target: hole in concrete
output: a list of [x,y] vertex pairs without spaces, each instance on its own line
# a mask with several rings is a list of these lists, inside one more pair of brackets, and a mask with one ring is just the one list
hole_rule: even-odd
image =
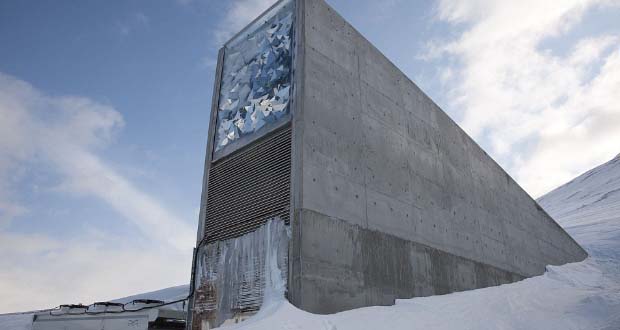
[[316,178],[311,179],[314,181],[312,182],[316,182]]

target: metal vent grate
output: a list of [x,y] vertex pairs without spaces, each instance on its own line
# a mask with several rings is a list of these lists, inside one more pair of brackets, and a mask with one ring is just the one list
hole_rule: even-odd
[[259,227],[269,219],[277,216],[289,224],[290,194],[291,151],[291,128],[288,126],[236,152],[228,158],[220,160],[210,168],[209,173],[205,231],[208,243],[240,236]]

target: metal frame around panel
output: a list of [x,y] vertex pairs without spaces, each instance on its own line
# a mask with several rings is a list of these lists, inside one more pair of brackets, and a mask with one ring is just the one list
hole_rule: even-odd
[[[296,110],[297,107],[301,108],[303,102],[297,101],[303,80],[296,72],[303,62],[303,56],[297,56],[303,53],[301,38],[303,38],[304,18],[303,14],[304,0],[292,0],[294,4],[294,31],[291,74],[291,98],[288,118],[261,133],[250,141],[227,153],[215,157],[214,145],[219,105],[220,90],[223,71],[223,62],[226,45],[245,32],[271,10],[287,0],[280,0],[261,13],[258,17],[228,40],[219,50],[213,91],[204,168],[202,191],[199,215],[199,224],[197,234],[197,244],[203,238],[204,227],[208,185],[208,173],[213,163],[223,160],[233,152],[258,140],[290,123],[292,128],[292,144],[291,148],[293,153],[291,160],[294,164],[301,164],[295,157],[298,153],[301,158],[301,152],[294,151],[302,136],[295,133],[295,127],[301,128],[301,124],[293,124],[295,113],[302,113],[301,109]],[[294,196],[296,182],[301,183],[301,179],[297,180],[295,173],[301,171],[300,165],[298,169],[292,169],[291,178],[291,213],[295,209],[299,198]],[[292,213],[290,219],[294,219]]]
[[[266,125],[258,131],[234,141],[231,145],[226,146],[221,150],[216,152],[213,147],[207,151],[211,153],[211,162],[217,162],[226,158],[238,150],[247,146],[255,141],[264,137],[288,124],[292,119],[292,101],[294,93],[294,77],[293,73],[295,64],[295,51],[291,52],[292,57],[291,80],[291,85],[289,107],[289,114],[285,115],[277,123],[271,123]],[[221,67],[223,72],[223,56],[225,55],[226,47],[250,28],[255,26],[267,13],[276,8],[286,1],[291,1],[294,7],[293,14],[294,30],[291,48],[294,50],[294,46],[296,41],[297,31],[297,15],[299,4],[299,0],[279,0],[262,13],[250,23],[228,40],[220,50],[223,53]],[[218,92],[215,108],[212,107],[212,112],[215,111],[216,116],[212,117],[211,121],[215,120],[215,126],[217,126],[217,113],[219,110],[219,96],[222,72],[219,72],[216,81]],[[215,140],[216,131],[210,132],[209,139]],[[220,61],[218,58],[218,65],[220,65]]]

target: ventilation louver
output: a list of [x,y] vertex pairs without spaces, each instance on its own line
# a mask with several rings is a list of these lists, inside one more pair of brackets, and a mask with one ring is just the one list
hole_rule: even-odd
[[279,217],[289,224],[290,194],[291,151],[291,126],[286,127],[260,139],[238,151],[226,158],[217,161],[209,170],[209,174],[205,229],[207,243],[237,237],[257,228],[266,222],[270,218]]

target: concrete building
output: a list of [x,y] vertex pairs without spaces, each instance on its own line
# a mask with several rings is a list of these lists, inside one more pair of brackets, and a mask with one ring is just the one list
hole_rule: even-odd
[[[258,309],[264,298],[269,260],[276,260],[286,284],[286,298],[300,309],[315,313],[331,313],[363,306],[392,304],[396,298],[435,295],[508,283],[544,273],[546,266],[583,260],[587,254],[533,199],[454,122],[405,75],[322,0],[282,0],[228,42],[220,51],[209,131],[198,239],[201,243],[194,274],[193,329],[200,329],[240,317]],[[278,246],[276,253],[269,253],[269,247]]]

